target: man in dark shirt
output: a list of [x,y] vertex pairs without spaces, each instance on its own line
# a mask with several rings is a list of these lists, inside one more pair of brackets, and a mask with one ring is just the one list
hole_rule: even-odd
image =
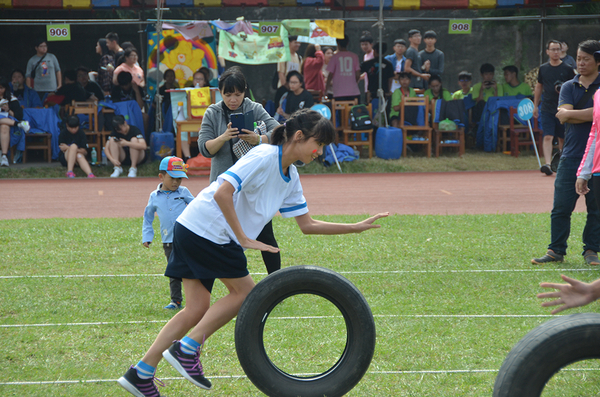
[[63,85],[56,91],[56,95],[64,96],[64,100],[62,101],[62,105],[70,105],[73,101],[80,102],[87,101],[91,96],[77,81],[77,74],[75,70],[69,70],[64,73],[63,80]]
[[77,69],[77,82],[89,93],[93,95],[93,99],[97,101],[104,100],[104,95],[100,86],[95,82],[90,80],[89,75],[89,71],[86,67],[81,67]]
[[131,100],[135,100],[142,110],[144,107],[143,98],[141,94],[140,88],[132,81],[132,77],[130,73],[124,71],[118,74],[117,79],[118,85],[114,86],[111,91],[111,98],[113,102],[119,102]]
[[[578,196],[575,186],[577,179],[577,173],[585,151],[593,120],[593,95],[600,85],[600,78],[598,70],[600,61],[594,58],[594,53],[600,50],[600,43],[594,40],[586,40],[579,44],[577,53],[578,75],[571,80],[564,82],[561,89],[556,117],[560,122],[565,124],[565,135],[564,146],[556,174],[553,207],[551,214],[551,242],[544,257],[531,259],[533,264],[543,264],[549,262],[562,262],[566,254],[571,225],[571,215],[575,208]],[[600,249],[600,210],[594,198],[594,189],[598,189],[590,179],[588,183],[589,193],[585,195],[586,207],[588,212],[582,238],[583,244],[583,256],[588,265],[600,265],[597,254]]]
[[546,52],[549,57],[549,61],[540,66],[537,83],[534,92],[534,117],[538,118],[538,107],[541,98],[541,126],[543,133],[543,152],[545,163],[539,170],[547,175],[552,175],[552,171],[550,167],[554,137],[558,138],[559,149],[562,149],[564,137],[564,127],[555,116],[556,115],[560,90],[564,82],[571,80],[574,76],[573,70],[561,61],[561,42],[557,40],[550,40],[547,44]]
[[[375,43],[373,47],[374,58],[364,62],[361,65],[361,72],[366,73],[368,78],[368,82],[367,103],[370,103],[372,98],[377,98],[377,93],[379,86],[379,43]],[[385,95],[389,95],[391,87],[392,80],[394,76],[394,68],[391,62],[382,57],[381,69],[382,73],[382,88]],[[387,49],[386,43],[382,43],[382,53],[385,53]]]

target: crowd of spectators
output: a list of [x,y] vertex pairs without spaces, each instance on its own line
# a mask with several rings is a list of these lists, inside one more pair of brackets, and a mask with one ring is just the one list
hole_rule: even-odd
[[[297,110],[310,107],[317,102],[331,100],[355,100],[365,103],[383,99],[387,105],[385,111],[392,126],[397,126],[403,97],[425,96],[431,100],[470,100],[473,104],[471,112],[471,126],[467,126],[467,134],[477,124],[489,98],[507,96],[525,96],[535,98],[536,106],[541,103],[542,114],[548,113],[548,117],[542,117],[542,128],[560,130],[560,123],[551,113],[556,113],[554,97],[559,95],[543,85],[553,84],[555,79],[565,82],[574,76],[575,61],[567,52],[569,47],[565,42],[551,41],[547,50],[550,62],[540,68],[538,83],[534,90],[519,78],[519,69],[514,65],[503,65],[504,82],[498,81],[495,65],[485,63],[479,67],[479,77],[474,79],[474,72],[466,70],[460,72],[456,82],[443,82],[445,55],[437,46],[437,33],[429,29],[422,35],[418,29],[409,29],[405,37],[395,38],[390,52],[386,43],[375,43],[369,31],[363,32],[359,40],[362,59],[354,52],[347,36],[336,40],[336,46],[307,45],[303,56],[298,53],[301,45],[297,36],[289,36],[290,61],[277,63],[277,73],[273,82],[276,91],[274,99],[275,119],[282,123]],[[144,125],[141,134],[147,142],[150,106],[147,93],[145,76],[138,50],[129,42],[120,43],[118,35],[112,32],[97,40],[95,50],[100,59],[94,72],[82,66],[75,70],[62,71],[58,59],[48,51],[48,43],[41,41],[35,44],[35,54],[29,59],[25,71],[16,68],[11,74],[9,86],[12,95],[6,98],[5,109],[14,98],[23,108],[57,104],[63,107],[74,101],[99,102],[103,101],[115,103],[131,101],[140,108]],[[22,112],[7,111],[1,132],[2,166],[8,166],[7,154],[13,143],[12,134],[27,128],[22,122]],[[165,70],[158,92],[162,100],[162,113],[169,113],[172,105],[169,90],[180,88],[173,70]],[[194,73],[193,80],[184,86],[207,87],[211,78],[211,72],[205,66]],[[560,133],[549,132],[544,144],[546,164],[554,137],[561,139]],[[562,74],[554,79],[555,75],[547,76],[547,69],[559,63]],[[115,127],[110,119],[100,121],[100,127],[114,131]],[[185,138],[184,159],[190,158],[190,147]],[[62,111],[61,115],[65,121],[67,114]]]

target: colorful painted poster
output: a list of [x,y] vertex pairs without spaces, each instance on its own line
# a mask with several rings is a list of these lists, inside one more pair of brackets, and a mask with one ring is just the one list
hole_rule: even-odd
[[310,26],[311,30],[309,36],[298,36],[298,41],[305,43],[318,44],[322,46],[338,46],[335,38],[329,36],[327,33],[317,26],[317,24],[311,21]]
[[[159,54],[160,64],[158,67],[159,83],[162,82],[164,72],[168,69],[174,70],[179,87],[183,88],[186,84],[191,85],[193,78],[193,73],[202,67],[207,67],[211,72],[211,82],[218,78],[218,69],[216,53],[216,41],[214,37],[206,37],[203,39],[187,40],[182,34],[174,30],[163,30],[161,36],[159,47]],[[155,30],[148,28],[148,52],[149,56],[147,66],[147,85],[150,95],[153,96],[157,88],[157,35]]]
[[225,59],[231,61],[244,64],[257,65],[282,62],[290,59],[288,35],[287,31],[283,26],[280,30],[280,36],[261,36],[255,33],[251,35],[242,32],[235,35],[222,31],[219,32],[219,43],[218,54]]

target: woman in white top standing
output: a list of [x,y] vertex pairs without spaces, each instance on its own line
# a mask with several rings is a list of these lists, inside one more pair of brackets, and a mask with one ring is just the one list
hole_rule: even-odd
[[[383,213],[354,224],[330,223],[313,219],[310,215],[294,163],[298,160],[309,163],[321,154],[325,145],[333,141],[335,134],[332,123],[317,112],[306,109],[296,113],[284,124],[275,129],[271,137],[272,144],[263,144],[251,150],[194,199],[179,217],[174,228],[173,250],[165,275],[182,278],[188,304],[163,327],[155,341],[140,362],[131,368],[117,382],[135,396],[159,396],[153,382],[155,370],[162,356],[187,379],[201,388],[210,389],[212,384],[205,376],[199,357],[204,341],[236,316],[246,296],[255,285],[248,271],[244,250],[248,249],[275,252],[280,250],[255,240],[265,224],[279,212],[284,217],[295,217],[298,225],[304,234],[335,234],[358,233],[381,226],[372,223],[389,214]],[[212,282],[218,277],[230,292],[210,306]]]

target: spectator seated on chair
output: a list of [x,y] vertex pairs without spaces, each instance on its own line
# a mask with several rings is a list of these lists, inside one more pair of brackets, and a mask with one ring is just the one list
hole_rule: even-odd
[[203,67],[194,72],[192,81],[187,80],[184,86],[187,87],[199,88],[206,87],[210,87],[209,80],[210,82],[210,71],[205,67]]
[[297,71],[290,71],[286,77],[286,83],[289,89],[286,99],[285,108],[284,110],[281,106],[277,109],[277,113],[282,116],[286,120],[290,118],[292,114],[298,110],[312,107],[314,104],[314,100],[311,93],[304,89],[304,77]]
[[94,178],[95,176],[92,172],[90,165],[86,158],[88,152],[87,139],[85,133],[80,127],[80,121],[77,116],[73,115],[67,117],[65,125],[61,130],[59,137],[59,144],[60,152],[58,156],[59,161],[63,166],[67,167],[66,177],[71,178],[75,178],[74,168],[76,164],[84,171],[88,178]]
[[61,104],[62,106],[66,105],[70,105],[72,101],[81,102],[88,101],[92,102],[91,94],[85,90],[77,80],[77,72],[74,70],[69,70],[64,73],[63,78],[63,84],[56,92],[56,96],[64,96],[64,99]]
[[[24,133],[29,132],[29,125],[27,121],[18,121],[23,119],[23,111],[16,97],[11,93],[8,81],[4,78],[0,78],[0,146],[1,152],[0,166],[9,166],[8,157],[8,152],[11,147],[16,146],[18,151],[23,151],[25,148],[25,138]],[[17,154],[15,156],[14,163],[18,160]]]
[[430,101],[433,100],[444,99],[442,100],[448,101],[452,100],[452,94],[447,90],[443,88],[442,83],[440,76],[436,75],[431,75],[428,83],[429,87],[424,93],[424,96],[428,97]]
[[99,101],[104,100],[104,94],[101,87],[94,81],[91,81],[89,76],[90,70],[84,67],[79,67],[77,70],[77,81],[86,91],[92,95],[91,100],[95,101]]
[[162,104],[164,112],[168,112],[171,105],[171,96],[169,92],[165,91],[173,89],[178,89],[179,87],[174,70],[168,68],[163,74],[163,82],[159,88],[159,93],[162,97]]
[[137,177],[137,166],[145,162],[147,145],[142,132],[137,127],[128,124],[123,115],[115,115],[112,121],[113,130],[106,145],[105,153],[107,158],[114,166],[114,171],[110,176],[114,178],[119,177],[123,170],[122,166],[130,164],[128,177]]
[[11,82],[9,83],[11,90],[13,94],[17,99],[22,107],[26,108],[35,107],[42,107],[43,105],[38,94],[35,90],[28,87],[25,83],[25,76],[23,71],[19,69],[15,69],[11,74]]
[[532,97],[533,93],[531,87],[526,83],[520,83],[518,77],[518,73],[519,71],[517,67],[513,65],[510,65],[503,68],[505,82],[502,86],[504,96],[513,96],[522,95]]
[[[400,121],[400,114],[402,98],[405,97],[417,97],[416,93],[414,89],[410,87],[412,77],[410,73],[406,72],[399,73],[400,88],[395,91],[392,95],[391,104],[392,109],[390,113],[390,122],[392,126],[398,128]],[[411,124],[416,126],[417,114],[418,110],[417,107],[411,107],[406,109],[405,120]]]
[[472,112],[472,120],[478,124],[479,121],[486,103],[490,97],[496,97],[503,96],[503,87],[494,80],[494,76],[495,70],[494,66],[488,63],[484,63],[480,68],[480,71],[482,82],[477,83],[473,86],[472,97],[476,104]]
[[123,71],[117,77],[118,85],[114,86],[111,93],[112,101],[116,103],[133,100],[137,102],[142,113],[144,129],[145,131],[147,128],[149,119],[147,113],[144,113],[145,109],[143,90],[133,80],[131,75],[129,72]]
[[473,88],[471,87],[472,79],[472,74],[466,71],[461,71],[458,76],[459,87],[460,85],[461,89],[452,94],[452,99],[454,100],[458,99],[462,100],[473,92]]
[[124,71],[118,75],[117,80],[118,84],[113,87],[111,93],[111,98],[113,102],[120,102],[132,100],[136,101],[141,109],[144,109],[144,105],[142,93],[141,89],[133,82],[132,77],[130,73]]
[[488,98],[494,96],[504,96],[502,84],[501,86],[494,80],[494,76],[495,70],[494,66],[488,63],[484,63],[480,68],[480,73],[483,82],[477,83],[473,86],[473,90],[472,94],[473,98],[476,102],[487,102]]

